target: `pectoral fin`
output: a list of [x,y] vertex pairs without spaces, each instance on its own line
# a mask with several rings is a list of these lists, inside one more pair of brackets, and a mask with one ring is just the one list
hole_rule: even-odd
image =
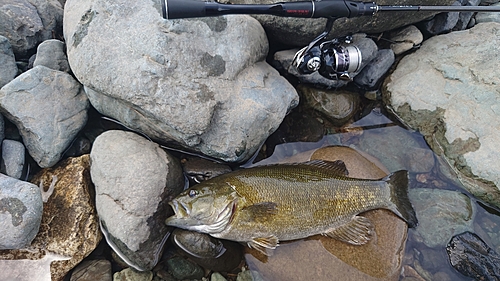
[[370,240],[372,235],[374,232],[374,228],[371,222],[368,218],[360,216],[355,216],[351,221],[346,224],[336,228],[324,234],[328,236],[347,243],[355,245],[361,245],[365,244]]
[[266,251],[266,249],[274,249],[279,245],[279,241],[277,237],[273,235],[266,237],[260,237],[254,238],[250,241],[247,242],[247,245],[251,248],[255,249],[263,254],[267,256],[269,256],[269,255]]

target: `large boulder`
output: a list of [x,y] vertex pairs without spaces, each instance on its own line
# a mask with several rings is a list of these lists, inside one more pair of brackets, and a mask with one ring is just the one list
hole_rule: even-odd
[[[498,148],[500,117],[500,94],[499,90],[500,78],[497,74],[500,63],[500,51],[498,44],[500,37],[500,23],[481,23],[470,29],[437,36],[425,41],[420,49],[414,53],[403,58],[395,70],[386,81],[383,91],[385,102],[411,127],[423,134],[431,148],[438,154],[443,156],[444,165],[440,165],[442,173],[457,177],[464,186],[475,196],[491,204],[500,206],[500,164],[497,160],[500,156]],[[446,161],[451,165],[451,169],[447,169]]]
[[84,85],[91,104],[102,114],[112,117],[158,141],[175,141],[183,146],[202,153],[228,161],[241,161],[250,157],[270,134],[278,127],[287,112],[298,103],[298,96],[293,87],[264,61],[268,50],[268,43],[264,31],[258,22],[249,16],[235,16],[182,20],[164,20],[161,16],[160,1],[144,0],[138,1],[68,0],[65,7],[64,31],[70,65],[77,79]]

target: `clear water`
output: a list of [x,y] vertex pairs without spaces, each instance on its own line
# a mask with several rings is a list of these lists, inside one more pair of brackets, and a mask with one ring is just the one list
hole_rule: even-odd
[[[473,280],[456,271],[451,265],[447,255],[445,246],[430,248],[417,240],[415,229],[409,229],[404,258],[402,262],[403,272],[400,276],[400,280],[404,280],[405,276],[418,278],[410,280]],[[443,179],[438,173],[439,165],[443,165],[436,161],[432,172],[420,174],[410,174],[410,188],[439,188],[457,191],[466,194],[475,206],[476,213],[472,230],[495,251],[500,253],[500,217],[497,211],[487,207],[462,188],[453,183],[457,181]],[[357,143],[357,137],[347,131],[325,135],[319,142],[295,142],[279,144],[274,147],[274,152],[271,156],[260,161],[256,165],[276,163],[305,151],[332,145],[341,145],[355,147],[359,147]],[[390,139],[394,133],[403,133],[408,135],[414,140],[411,144],[432,153],[425,140],[420,134],[406,130],[394,122],[378,109],[374,110],[363,118],[353,123],[347,127],[362,129],[364,134],[369,131],[375,136],[382,136]],[[257,269],[259,261],[247,255],[247,260],[250,269]],[[274,274],[270,276],[268,271],[265,279],[274,280],[284,280],[277,269]],[[323,280],[332,280],[326,268],[328,264],[316,266],[324,267],[325,275]],[[292,243],[286,243],[280,247],[292,248],[299,246]],[[429,179],[426,183],[422,183],[422,177]],[[420,176],[420,182],[416,179]],[[434,158],[439,157],[434,154]]]

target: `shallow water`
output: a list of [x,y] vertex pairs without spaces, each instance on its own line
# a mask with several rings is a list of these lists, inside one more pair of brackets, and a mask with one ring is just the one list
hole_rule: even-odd
[[[394,122],[378,109],[376,108],[364,117],[348,126],[347,132],[325,135],[319,142],[294,142],[275,145],[273,154],[269,157],[254,164],[259,165],[277,163],[306,151],[331,145],[337,145],[350,146],[363,152],[359,143],[359,131],[372,137],[390,140],[394,136],[399,137],[402,133],[414,141],[404,142],[404,145],[412,145],[406,149],[418,148],[423,154],[430,153],[436,160],[438,156],[432,152],[421,134],[405,129]],[[402,273],[399,280],[405,280],[404,276],[420,278],[417,280],[471,280],[471,278],[463,275],[455,270],[450,264],[445,246],[430,248],[420,241],[415,229],[409,229],[404,258],[402,264]],[[467,195],[476,210],[473,226],[473,231],[495,251],[500,253],[500,217],[497,210],[489,208],[471,195],[465,190],[453,183],[458,179],[449,180],[440,175],[439,171],[440,165],[447,165],[442,161],[435,161],[434,168],[428,173],[410,173],[410,188],[446,189],[460,192]],[[319,268],[323,273],[324,279],[320,276],[310,276],[315,280],[332,280],[332,273],[331,262],[325,261],[324,265],[317,264],[313,265],[303,262],[304,266]],[[285,271],[276,270],[268,271],[264,279],[269,280],[285,280],[286,268]],[[246,259],[250,269],[258,271],[264,264],[253,256],[247,254]],[[303,247],[303,244],[297,244],[293,242],[282,245],[288,250],[287,255],[293,256],[293,247]],[[397,158],[399,153],[395,147],[393,151],[394,155],[386,155],[387,159],[378,159],[383,162],[392,157]],[[389,168],[390,172],[396,171]],[[352,131],[358,131],[354,135]],[[317,244],[310,247],[318,247]]]

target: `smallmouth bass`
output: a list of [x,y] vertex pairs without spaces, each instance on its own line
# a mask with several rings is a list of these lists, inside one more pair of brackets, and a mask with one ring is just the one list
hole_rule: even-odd
[[370,220],[358,214],[366,211],[381,208],[388,209],[407,222],[410,227],[416,226],[417,220],[414,210],[408,197],[408,178],[407,171],[398,171],[378,180],[372,180],[349,178],[345,164],[341,161],[332,162],[316,160],[303,163],[262,166],[234,171],[200,183],[185,191],[169,203],[176,214],[166,220],[167,225],[209,234],[213,237],[247,243],[248,246],[266,254],[266,249],[275,249],[280,241],[295,240],[318,234],[326,235],[351,244],[360,245],[368,242],[374,230]]

